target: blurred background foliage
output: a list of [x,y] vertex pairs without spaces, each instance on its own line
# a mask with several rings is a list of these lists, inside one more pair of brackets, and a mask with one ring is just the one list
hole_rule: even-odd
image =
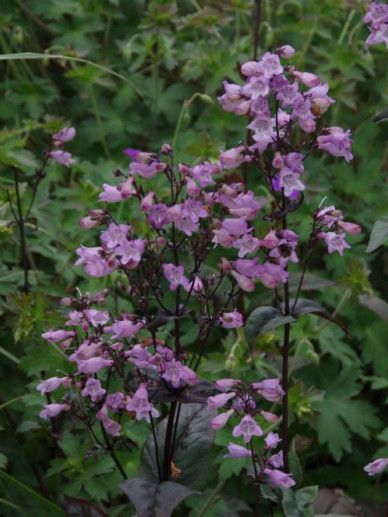
[[[0,16],[0,120],[0,412],[0,514],[61,515],[63,505],[79,516],[84,504],[70,497],[92,501],[100,510],[88,505],[88,515],[128,515],[128,506],[118,487],[118,476],[111,459],[91,449],[83,433],[60,421],[51,429],[36,418],[42,401],[35,388],[38,380],[67,369],[60,353],[41,342],[40,333],[64,322],[58,299],[78,286],[81,290],[116,286],[116,279],[94,282],[73,265],[77,245],[95,242],[81,231],[77,220],[95,205],[101,182],[110,182],[113,168],[128,166],[121,149],[128,146],[155,152],[163,142],[174,143],[178,159],[190,163],[209,158],[244,139],[244,119],[222,112],[216,101],[225,79],[239,81],[238,64],[252,57],[255,2],[247,0],[131,0],[3,0]],[[259,52],[287,43],[297,50],[292,64],[323,77],[337,103],[327,113],[326,123],[352,129],[355,159],[350,165],[327,157],[307,159],[306,204],[291,220],[295,230],[307,235],[310,213],[326,196],[326,204],[335,204],[363,228],[363,234],[354,238],[345,258],[316,253],[306,293],[328,307],[347,327],[350,336],[310,315],[293,327],[291,411],[296,450],[304,472],[301,483],[343,490],[357,501],[351,504],[341,492],[330,492],[337,504],[364,508],[365,515],[380,515],[388,492],[388,480],[370,481],[361,468],[373,457],[388,455],[388,422],[386,408],[388,388],[388,318],[387,245],[368,255],[365,250],[374,221],[386,214],[387,123],[374,124],[372,117],[387,106],[387,54],[383,47],[362,48],[368,31],[362,22],[367,3],[354,0],[262,0],[259,36]],[[222,448],[215,447],[211,464],[199,488],[204,494],[188,498],[181,515],[237,515],[246,512],[253,493],[239,474],[243,463],[222,459]],[[51,164],[39,185],[31,211],[25,223],[30,291],[23,292],[24,278],[20,233],[9,206],[17,204],[16,177],[23,211],[31,202],[36,168],[53,131],[70,124],[77,128],[77,138],[69,146],[77,160],[71,171]],[[219,335],[213,340],[201,373],[210,379],[220,376],[252,376],[250,358],[243,335]],[[277,373],[277,331],[259,337],[252,353],[261,374]],[[136,475],[140,447],[146,438],[146,429],[137,423],[126,430],[127,443],[118,451],[129,475]],[[260,288],[245,303],[246,312],[269,301],[269,291]],[[248,186],[263,196],[257,171],[248,170]],[[131,220],[136,214],[126,204],[118,208],[121,219]],[[224,445],[223,435],[221,431],[215,445]],[[121,308],[129,308],[119,294]],[[194,339],[187,327],[188,343]]]

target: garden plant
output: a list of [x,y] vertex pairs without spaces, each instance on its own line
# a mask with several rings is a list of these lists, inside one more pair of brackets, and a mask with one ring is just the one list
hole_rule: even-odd
[[[383,516],[387,509],[388,430],[386,419],[388,304],[384,302],[387,224],[384,191],[386,100],[382,91],[387,53],[388,5],[382,2],[287,2],[250,2],[135,2],[132,11],[116,2],[96,3],[88,14],[88,2],[70,2],[75,10],[47,1],[45,13],[37,3],[7,7],[3,38],[5,130],[0,134],[3,195],[2,214],[2,362],[0,482],[3,515],[127,515],[150,516],[283,515],[287,517],[323,515]],[[48,52],[20,52],[8,24],[23,15],[29,20],[19,33],[35,39],[35,47],[52,38]],[[109,63],[119,56],[128,64],[119,69]],[[126,19],[132,20],[131,37],[125,32]],[[47,34],[39,37],[30,24],[40,27]],[[304,43],[297,33],[302,27],[308,36]],[[55,101],[59,116],[50,115]],[[93,22],[84,33],[89,13]],[[8,106],[13,97],[17,111]]]

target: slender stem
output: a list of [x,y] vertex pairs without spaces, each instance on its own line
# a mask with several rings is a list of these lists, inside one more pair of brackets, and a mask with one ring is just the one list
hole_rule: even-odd
[[159,481],[162,481],[162,475],[160,463],[158,442],[156,434],[154,422],[151,412],[149,414],[154,443],[155,449],[156,459],[158,471]]
[[[289,473],[289,462],[288,458],[289,448],[289,436],[288,423],[289,417],[288,398],[289,384],[288,380],[289,360],[290,325],[288,322],[284,327],[282,354],[282,388],[284,393],[282,400],[282,422],[281,426],[283,459],[284,471]],[[287,280],[284,285],[284,313],[286,316],[290,314],[290,306],[289,281]],[[285,211],[285,215],[282,220],[282,229],[287,230],[287,214]],[[283,190],[282,195],[282,210],[286,211],[286,199]],[[285,269],[287,270],[287,265]]]
[[21,264],[23,269],[24,275],[23,292],[28,293],[30,289],[29,278],[29,263],[27,253],[27,246],[25,232],[25,223],[22,206],[20,193],[19,186],[19,180],[17,171],[14,171],[14,177],[15,189],[17,204],[17,222],[19,229],[20,240],[21,250]]
[[175,400],[171,404],[169,413],[165,438],[164,451],[164,456],[163,479],[166,482],[169,478],[171,470],[172,450],[172,442],[173,430],[175,414],[177,403]]
[[254,452],[252,440],[251,439],[250,446],[252,463],[255,477],[256,500],[256,504],[255,513],[256,517],[260,516],[259,504],[260,506],[260,480],[255,459],[255,452]]
[[112,445],[104,428],[102,423],[100,421],[100,425],[104,440],[106,444],[106,448],[119,470],[121,474],[121,475],[124,479],[128,479],[128,478],[122,466],[115,453]]

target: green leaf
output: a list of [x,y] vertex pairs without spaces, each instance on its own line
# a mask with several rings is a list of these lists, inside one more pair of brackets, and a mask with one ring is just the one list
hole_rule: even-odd
[[[199,404],[181,404],[180,409],[179,422],[177,428],[173,461],[176,466],[181,472],[179,478],[179,482],[191,487],[206,470],[206,465],[208,456],[214,437],[215,433],[210,427],[210,422],[214,415],[213,412],[208,410],[206,406]],[[151,433],[145,445],[142,450],[141,455],[141,474],[155,481],[158,481],[158,472],[155,446],[152,434]],[[158,444],[160,465],[163,465],[164,451],[164,444],[168,418],[166,418],[156,426],[156,436]]]
[[15,486],[29,498],[35,500],[35,502],[43,508],[50,511],[52,515],[59,515],[65,517],[65,512],[58,506],[54,503],[42,496],[37,492],[15,478],[1,470],[0,471],[0,479]]
[[[314,301],[309,299],[299,298],[292,312],[296,316],[307,314],[312,314],[310,313],[317,314],[324,313],[325,309],[318,303]],[[294,304],[294,299],[290,299],[290,307],[292,308]]]
[[318,486],[313,486],[305,487],[296,491],[290,490],[283,490],[283,494],[282,505],[285,517],[313,517],[313,503],[317,496],[318,492]]
[[388,120],[388,107],[381,112],[375,115],[372,120],[377,123],[380,122]]
[[387,239],[388,235],[388,216],[384,216],[377,220],[374,224],[366,251],[368,254],[374,251],[383,244],[383,242]]
[[372,311],[383,319],[383,320],[388,321],[388,303],[379,297],[368,294],[363,294],[358,296],[358,300],[360,304]]
[[169,481],[158,483],[145,478],[134,478],[126,481],[121,484],[123,490],[136,509],[137,517],[169,517],[177,506],[187,497],[194,492],[190,489],[177,483]]
[[279,309],[268,306],[263,306],[255,309],[249,316],[245,324],[245,335],[249,346],[254,346],[256,339],[259,335],[270,331],[282,325],[296,321],[292,316],[283,316]]

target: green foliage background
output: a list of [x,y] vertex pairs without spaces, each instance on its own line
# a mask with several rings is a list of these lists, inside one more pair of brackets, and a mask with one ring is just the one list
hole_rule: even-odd
[[[0,244],[0,514],[56,515],[66,495],[93,501],[111,516],[131,514],[118,486],[119,478],[111,458],[91,450],[84,433],[63,423],[56,435],[36,417],[42,401],[36,390],[37,381],[67,368],[61,354],[41,342],[40,333],[64,322],[57,300],[78,285],[82,290],[101,288],[102,282],[94,282],[73,266],[75,247],[94,240],[79,230],[78,219],[95,205],[101,182],[110,182],[113,168],[128,166],[121,149],[131,147],[154,151],[164,142],[175,142],[178,159],[189,163],[218,156],[219,151],[235,145],[244,137],[243,119],[222,112],[216,101],[224,79],[239,81],[238,64],[252,57],[252,2],[248,0],[177,1],[107,0],[3,0],[0,18],[0,49],[8,58],[0,63]],[[387,245],[368,255],[365,250],[374,221],[386,214],[387,123],[373,124],[373,115],[387,106],[387,52],[382,46],[366,51],[362,46],[368,32],[362,21],[366,5],[355,0],[263,0],[260,30],[260,52],[288,42],[298,50],[292,64],[319,75],[330,84],[330,94],[338,102],[327,112],[327,125],[340,125],[353,131],[355,160],[349,165],[339,160],[308,158],[306,204],[291,223],[304,236],[308,230],[309,213],[325,197],[363,227],[363,235],[352,238],[352,249],[343,257],[318,254],[313,258],[314,275],[308,278],[308,296],[326,305],[347,327],[350,335],[309,315],[293,326],[291,407],[293,432],[297,434],[296,449],[304,471],[300,484],[341,488],[371,512],[387,501],[388,480],[372,481],[361,469],[371,458],[388,455],[388,422],[387,418],[388,364]],[[219,433],[207,473],[199,487],[204,493],[187,499],[181,515],[236,515],[247,510],[246,504],[253,503],[252,488],[238,475],[245,463],[221,459],[229,431]],[[69,147],[78,160],[70,171],[52,165],[40,186],[27,226],[31,293],[21,293],[23,274],[20,264],[20,242],[7,199],[15,200],[13,170],[18,169],[24,206],[29,204],[35,168],[52,132],[70,123],[77,128],[77,138]],[[206,377],[252,375],[244,336],[231,334],[214,338],[201,373]],[[129,444],[118,451],[129,475],[136,475],[140,448],[147,436],[146,427],[136,422],[125,431]],[[259,337],[253,351],[256,364],[262,375],[279,366],[274,358],[279,340],[277,330]],[[245,302],[247,314],[255,307],[270,303],[268,290],[259,290]],[[248,173],[248,185],[260,195],[264,194],[254,170]],[[63,57],[20,56],[21,52],[55,54]],[[123,206],[119,209],[121,218],[130,220],[134,215]]]

